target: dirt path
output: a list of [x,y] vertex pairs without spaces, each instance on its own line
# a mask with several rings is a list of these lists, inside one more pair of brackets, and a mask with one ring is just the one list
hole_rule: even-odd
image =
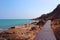
[[37,34],[37,35],[34,40],[56,40],[55,36],[52,29],[51,28],[51,21],[49,19],[43,27],[42,30],[40,30]]

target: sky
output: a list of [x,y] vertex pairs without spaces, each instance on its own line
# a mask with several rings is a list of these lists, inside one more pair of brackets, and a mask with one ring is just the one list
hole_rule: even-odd
[[38,17],[42,15],[43,14],[50,13],[48,12],[54,11],[52,10],[56,8],[56,7],[60,2],[60,0],[0,0],[0,19],[30,19]]

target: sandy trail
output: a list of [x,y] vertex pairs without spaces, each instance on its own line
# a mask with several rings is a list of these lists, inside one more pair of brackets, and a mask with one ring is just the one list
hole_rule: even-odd
[[34,40],[56,40],[55,36],[52,29],[51,28],[51,22],[52,21],[48,20],[43,27],[42,30],[39,31],[36,36]]

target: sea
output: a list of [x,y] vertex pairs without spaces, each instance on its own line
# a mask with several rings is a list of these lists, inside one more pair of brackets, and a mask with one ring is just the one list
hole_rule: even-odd
[[0,30],[7,28],[9,28],[14,26],[18,26],[26,24],[30,24],[30,23],[34,22],[34,20],[26,19],[0,19]]

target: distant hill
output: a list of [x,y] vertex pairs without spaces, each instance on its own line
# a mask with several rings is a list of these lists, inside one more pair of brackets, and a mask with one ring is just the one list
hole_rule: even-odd
[[46,20],[51,19],[52,20],[60,18],[60,4],[58,4],[56,8],[50,13],[44,14],[39,17],[38,17],[32,20],[37,20],[44,19],[48,19]]

